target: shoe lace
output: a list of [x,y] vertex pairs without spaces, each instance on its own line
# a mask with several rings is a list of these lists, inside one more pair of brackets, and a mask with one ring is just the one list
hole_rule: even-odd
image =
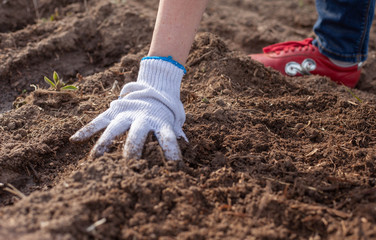
[[287,53],[289,51],[293,51],[297,50],[301,51],[313,50],[314,48],[312,44],[313,38],[308,38],[301,41],[291,41],[280,43],[279,43],[262,48],[264,53],[274,52],[278,54],[282,51],[286,52]]

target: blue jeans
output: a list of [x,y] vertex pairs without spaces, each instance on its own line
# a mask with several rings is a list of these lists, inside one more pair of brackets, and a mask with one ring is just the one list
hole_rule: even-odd
[[326,56],[337,60],[349,62],[360,62],[366,60],[368,51],[369,33],[374,15],[375,5],[375,0],[316,0],[316,6],[318,14],[318,20],[314,26],[314,30],[317,37],[314,41],[313,44],[319,48],[320,52]]

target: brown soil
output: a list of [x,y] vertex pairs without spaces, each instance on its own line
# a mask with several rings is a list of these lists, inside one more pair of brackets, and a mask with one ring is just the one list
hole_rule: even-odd
[[[0,92],[0,180],[5,186],[0,185],[0,239],[376,239],[376,115],[375,108],[376,84],[374,80],[376,67],[375,40],[370,43],[370,56],[364,68],[360,83],[352,92],[321,77],[287,78],[250,60],[246,54],[259,51],[267,44],[313,36],[311,29],[316,17],[313,0],[264,0],[213,1],[206,12],[187,63],[188,72],[183,81],[181,96],[188,118],[183,128],[191,142],[179,141],[185,159],[181,162],[166,162],[154,137],[150,134],[141,159],[127,161],[120,156],[126,135],[115,142],[111,152],[96,160],[87,159],[87,155],[96,139],[80,145],[69,143],[69,136],[108,107],[124,83],[135,80],[140,59],[148,52],[158,0],[90,0],[85,8],[83,1],[39,1],[39,16],[48,20],[36,20],[33,2],[17,0],[0,2]],[[54,69],[67,81],[79,85],[78,92],[51,92],[43,81],[43,75],[51,76]],[[9,183],[27,196],[19,198],[5,189]],[[370,39],[376,39],[376,32],[373,28]],[[34,91],[30,84],[38,85],[40,89]]]

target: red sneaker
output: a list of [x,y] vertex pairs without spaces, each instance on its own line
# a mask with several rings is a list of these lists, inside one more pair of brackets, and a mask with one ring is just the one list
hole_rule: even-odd
[[358,65],[350,67],[340,67],[331,62],[329,58],[320,53],[317,47],[312,44],[313,38],[308,38],[301,41],[293,41],[275,44],[263,48],[264,53],[258,54],[254,54],[248,55],[253,59],[262,63],[267,67],[271,67],[284,74],[290,76],[300,76],[304,75],[315,74],[328,77],[332,80],[340,84],[342,84],[352,88],[356,85],[360,77],[361,70]]

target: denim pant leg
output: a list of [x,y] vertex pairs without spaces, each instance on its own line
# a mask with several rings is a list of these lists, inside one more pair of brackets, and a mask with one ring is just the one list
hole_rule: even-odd
[[318,20],[314,26],[314,30],[317,37],[314,41],[313,44],[319,48],[320,52],[328,57],[341,61],[354,62],[360,62],[366,60],[368,51],[369,33],[374,15],[375,5],[375,0],[316,0],[316,6],[318,14]]

